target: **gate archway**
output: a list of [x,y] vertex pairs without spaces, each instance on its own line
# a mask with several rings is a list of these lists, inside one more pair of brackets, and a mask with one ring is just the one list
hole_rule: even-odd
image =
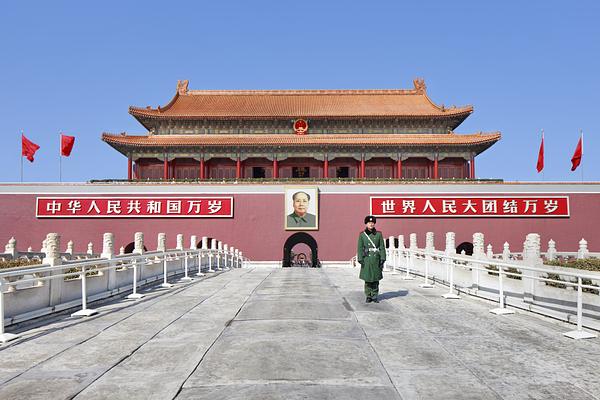
[[298,244],[303,243],[309,247],[311,251],[311,259],[313,267],[320,267],[320,262],[318,258],[318,246],[316,240],[312,236],[307,233],[303,232],[297,232],[290,236],[286,241],[283,248],[283,254],[282,267],[292,267],[291,251],[294,246]]

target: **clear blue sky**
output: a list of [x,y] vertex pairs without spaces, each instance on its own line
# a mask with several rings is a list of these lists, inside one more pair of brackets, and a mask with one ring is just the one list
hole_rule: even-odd
[[0,132],[3,137],[3,155],[0,159],[0,181],[19,181],[20,130],[41,146],[34,163],[24,162],[26,181],[58,181],[58,131],[77,136],[72,157],[63,160],[63,181],[126,177],[126,159],[100,140],[101,132],[145,133],[142,126],[128,114],[128,106],[164,105],[173,97],[177,79],[190,79],[190,89],[338,89],[410,88],[414,77],[425,77],[430,97],[439,104],[474,105],[476,111],[457,129],[458,133],[501,130],[503,139],[477,158],[477,176],[525,181],[543,179],[535,170],[541,128],[545,128],[546,146],[545,180],[580,181],[580,171],[570,172],[570,160],[582,128],[584,132],[583,178],[600,182],[600,1],[421,1],[417,2],[385,1],[278,1],[165,2],[85,1],[16,1],[4,3],[0,12]]

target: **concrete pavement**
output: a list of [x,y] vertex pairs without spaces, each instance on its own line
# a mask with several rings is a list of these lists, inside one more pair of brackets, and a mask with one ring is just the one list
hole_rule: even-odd
[[356,268],[296,269],[253,268],[216,274],[189,284],[178,284],[172,289],[151,291],[140,302],[122,300],[97,306],[100,315],[86,319],[56,318],[41,326],[23,331],[21,339],[0,347],[0,399],[72,398],[81,399],[367,399],[600,399],[600,340],[576,341],[563,337],[561,333],[573,327],[525,313],[498,317],[486,311],[495,305],[463,296],[461,300],[445,300],[440,296],[446,288],[422,289],[416,281],[402,281],[399,275],[386,275],[381,286],[381,303],[365,304]]

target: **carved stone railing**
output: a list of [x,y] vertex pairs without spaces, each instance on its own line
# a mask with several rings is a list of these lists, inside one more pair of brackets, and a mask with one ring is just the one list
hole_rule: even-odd
[[198,250],[194,244],[190,249],[181,248],[173,250],[166,249],[164,240],[159,241],[159,248],[155,251],[143,252],[143,236],[138,232],[136,236],[136,247],[133,254],[115,255],[113,244],[115,236],[111,233],[104,234],[103,249],[100,257],[89,256],[87,260],[77,260],[66,258],[59,252],[60,244],[60,235],[53,233],[48,234],[45,243],[42,264],[0,269],[0,342],[5,342],[17,336],[4,332],[4,326],[60,311],[81,307],[73,316],[88,316],[97,313],[87,307],[88,300],[93,301],[115,295],[129,293],[129,298],[138,299],[144,296],[137,291],[140,286],[150,286],[158,284],[165,289],[174,286],[168,281],[180,277],[182,282],[188,282],[193,280],[189,273],[196,272],[192,276],[202,276],[207,273],[245,267],[248,261],[239,250],[228,246],[208,248],[208,240],[203,240],[203,246]]

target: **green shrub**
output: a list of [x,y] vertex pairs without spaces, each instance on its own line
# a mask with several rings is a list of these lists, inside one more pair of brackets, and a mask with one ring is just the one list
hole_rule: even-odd
[[550,261],[543,262],[547,265],[559,266],[563,267],[580,269],[584,270],[593,271],[600,271],[600,259],[594,258],[589,258],[585,259],[573,259],[563,260],[559,259]]
[[0,261],[0,269],[3,269],[17,267],[34,265],[38,265],[42,263],[40,261],[32,260],[20,259],[16,259],[18,260]]

